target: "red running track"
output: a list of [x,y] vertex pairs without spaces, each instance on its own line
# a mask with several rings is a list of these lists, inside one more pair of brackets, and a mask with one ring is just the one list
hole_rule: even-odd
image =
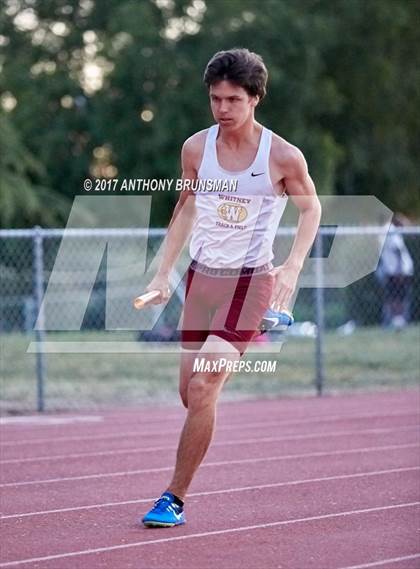
[[54,569],[177,569],[262,569],[363,569],[373,567],[389,569],[420,569],[420,536],[417,528],[420,517],[419,394],[414,390],[309,399],[293,399],[220,403],[215,440],[191,487],[186,504],[187,525],[168,529],[145,529],[136,522],[168,483],[174,462],[177,441],[185,415],[182,407],[115,410],[116,412],[4,419],[1,429],[1,490],[2,532],[0,567],[20,567]]

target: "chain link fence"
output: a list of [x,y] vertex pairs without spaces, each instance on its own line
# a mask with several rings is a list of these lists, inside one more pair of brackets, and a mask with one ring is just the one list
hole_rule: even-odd
[[[177,395],[179,344],[179,327],[184,295],[183,273],[189,261],[184,253],[173,278],[174,293],[163,312],[158,307],[144,311],[141,327],[132,315],[131,299],[142,291],[137,269],[120,271],[138,257],[143,259],[146,267],[152,266],[166,230],[51,230],[36,228],[32,230],[0,230],[0,273],[1,395],[3,412],[67,409],[174,399]],[[294,306],[295,324],[286,335],[275,331],[258,337],[249,359],[275,359],[278,363],[276,373],[269,375],[238,374],[226,387],[224,397],[310,393],[336,390],[402,386],[417,383],[419,374],[420,286],[420,227],[394,228],[387,235],[377,270],[345,287],[323,287],[323,263],[316,263],[317,285],[299,289]],[[328,257],[335,231],[322,227],[310,256],[316,260]],[[287,251],[292,242],[295,230],[284,228],[278,233],[274,250]],[[355,250],[343,261],[351,268],[363,251]],[[107,319],[110,313],[112,322],[111,330]],[[48,284],[48,293],[42,302]]]

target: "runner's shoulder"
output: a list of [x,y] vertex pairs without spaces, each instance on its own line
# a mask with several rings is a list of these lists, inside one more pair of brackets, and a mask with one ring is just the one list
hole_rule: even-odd
[[182,156],[184,160],[198,164],[201,160],[203,154],[207,133],[209,129],[208,128],[197,132],[188,138],[184,143],[182,147]]
[[302,167],[306,167],[306,161],[302,152],[299,148],[273,132],[272,139],[271,158],[276,165],[280,167],[284,171],[292,171],[301,169]]

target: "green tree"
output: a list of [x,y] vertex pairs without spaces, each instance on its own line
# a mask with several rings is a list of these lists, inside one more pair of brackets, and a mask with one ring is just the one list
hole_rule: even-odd
[[[10,93],[18,104],[7,113],[7,120],[26,150],[40,167],[26,178],[28,183],[50,188],[69,199],[82,191],[82,182],[87,176],[150,177],[178,177],[180,144],[194,132],[211,124],[207,93],[201,81],[204,65],[216,50],[242,45],[263,55],[269,69],[269,93],[257,111],[258,119],[303,150],[320,193],[375,194],[391,208],[420,215],[420,204],[417,177],[420,78],[414,55],[419,43],[419,4],[411,0],[211,0],[10,0],[2,0],[6,8],[0,12],[0,103]],[[153,224],[165,226],[178,195],[162,193],[153,196]],[[19,219],[17,215],[7,217],[22,226],[30,222],[26,217]],[[52,216],[50,223],[58,223],[59,216]],[[10,144],[7,153],[16,152]]]
[[32,226],[36,224],[47,225],[61,225],[65,220],[69,205],[68,200],[56,192],[40,184],[36,180],[42,178],[43,172],[43,166],[31,153],[23,143],[16,130],[6,116],[0,113],[0,227],[14,227],[22,225]]

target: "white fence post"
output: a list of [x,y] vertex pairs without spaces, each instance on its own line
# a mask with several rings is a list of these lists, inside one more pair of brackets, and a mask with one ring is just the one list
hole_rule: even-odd
[[34,227],[33,240],[34,268],[34,293],[37,316],[36,336],[38,347],[36,354],[37,397],[37,410],[42,413],[45,409],[45,400],[44,396],[46,373],[46,366],[45,355],[43,349],[43,345],[45,338],[45,319],[42,301],[44,292],[44,285],[43,281],[44,275],[43,244],[43,238],[42,229],[38,226]]
[[324,360],[323,341],[325,322],[324,287],[323,262],[323,233],[321,227],[315,239],[315,273],[316,283],[315,294],[316,316],[316,321],[317,329],[315,341],[315,384],[318,397],[322,396],[324,383]]

